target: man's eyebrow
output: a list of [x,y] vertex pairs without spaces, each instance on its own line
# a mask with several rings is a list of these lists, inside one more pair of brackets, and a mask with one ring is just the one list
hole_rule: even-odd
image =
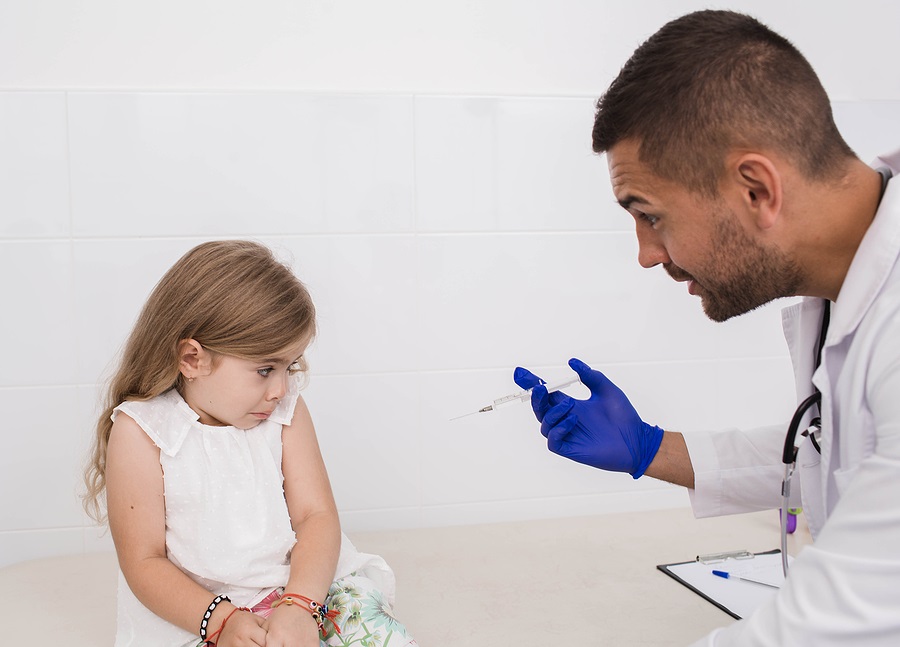
[[649,205],[648,201],[640,197],[636,196],[628,195],[617,202],[624,209],[628,211],[633,204]]

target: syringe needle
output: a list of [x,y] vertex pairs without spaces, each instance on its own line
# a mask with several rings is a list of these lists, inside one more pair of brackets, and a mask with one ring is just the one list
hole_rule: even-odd
[[476,411],[475,411],[464,414],[450,419],[450,421],[454,421],[462,418],[480,413],[492,411],[494,409],[493,405],[488,405]]
[[[501,406],[515,401],[524,402],[530,398],[533,388],[529,388],[494,400],[492,404],[486,406],[476,411],[470,412],[450,419],[451,422],[474,414],[492,411]],[[572,385],[580,381],[578,377],[574,377],[562,382],[553,384],[544,384],[548,393],[557,391]]]

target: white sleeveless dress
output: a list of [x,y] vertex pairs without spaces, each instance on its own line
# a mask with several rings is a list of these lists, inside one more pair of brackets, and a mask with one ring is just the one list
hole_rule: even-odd
[[[227,594],[235,605],[251,607],[289,580],[289,557],[296,538],[292,529],[283,489],[281,428],[291,420],[300,389],[299,376],[291,380],[289,391],[268,419],[248,430],[204,425],[175,389],[147,401],[126,401],[114,409],[113,418],[121,411],[133,419],[160,449],[160,461],[164,474],[167,557],[180,569],[213,594]],[[198,644],[199,634],[188,632],[156,616],[135,597],[119,571],[116,647],[186,647]],[[356,572],[374,581],[386,599],[393,603],[395,587],[393,574],[382,558],[358,552],[344,534],[334,580]]]

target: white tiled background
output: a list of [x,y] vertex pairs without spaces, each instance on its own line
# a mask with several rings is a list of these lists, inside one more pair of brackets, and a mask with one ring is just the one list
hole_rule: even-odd
[[[566,359],[575,355],[604,369],[628,393],[646,420],[680,430],[773,423],[787,419],[795,397],[776,306],[719,326],[704,319],[697,302],[658,270],[640,270],[629,217],[613,203],[603,160],[589,151],[593,103],[637,44],[669,18],[714,3],[541,0],[534,2],[307,1],[118,3],[113,0],[0,2],[0,278],[0,565],[38,556],[109,548],[109,538],[88,523],[76,496],[100,386],[144,298],[165,269],[195,243],[214,237],[254,237],[275,246],[308,285],[319,307],[321,334],[310,354],[312,374],[307,394],[347,529],[380,529],[582,514],[685,503],[684,493],[648,479],[638,482],[571,463],[547,453],[527,406],[450,423],[449,419],[513,389],[512,367],[524,364],[551,378],[564,376]],[[900,77],[891,70],[900,5],[870,0],[840,5],[747,1],[727,5],[756,15],[792,39],[819,70],[849,142],[865,160],[900,141]]]

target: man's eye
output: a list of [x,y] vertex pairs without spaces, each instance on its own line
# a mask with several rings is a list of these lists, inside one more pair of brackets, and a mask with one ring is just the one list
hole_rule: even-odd
[[637,218],[646,222],[652,227],[659,221],[659,218],[642,212],[636,212],[636,216]]
[[268,377],[268,376],[274,369],[270,367],[259,369],[258,369],[257,373],[263,377]]

